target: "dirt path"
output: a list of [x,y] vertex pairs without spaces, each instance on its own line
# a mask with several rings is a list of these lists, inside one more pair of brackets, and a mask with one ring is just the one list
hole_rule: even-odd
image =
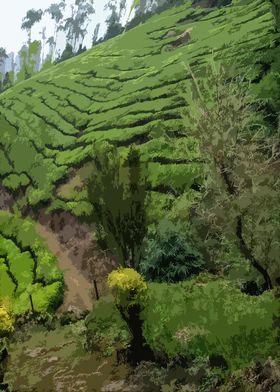
[[[17,332],[17,338],[10,343],[8,366],[5,376],[5,381],[10,383],[14,391],[27,392],[105,392],[113,391],[120,392],[126,390],[123,385],[125,377],[131,370],[129,366],[125,364],[117,364],[116,353],[106,358],[102,357],[101,353],[97,352],[90,353],[84,350],[84,335],[78,332],[82,324],[78,323],[62,327],[58,327],[52,331],[48,331],[37,326],[30,329]],[[114,387],[120,385],[119,388],[109,388],[112,382]]]
[[68,308],[72,306],[82,310],[91,310],[93,301],[91,295],[92,285],[89,280],[85,278],[74,264],[69,254],[69,250],[60,243],[56,234],[38,222],[36,229],[38,233],[45,241],[49,249],[58,259],[59,268],[63,271],[66,288],[63,303],[58,310],[58,312],[63,312],[68,310]]

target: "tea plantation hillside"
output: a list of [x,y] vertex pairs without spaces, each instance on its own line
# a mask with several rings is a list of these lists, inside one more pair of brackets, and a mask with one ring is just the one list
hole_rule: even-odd
[[244,72],[251,79],[257,79],[262,71],[261,59],[267,49],[274,48],[277,37],[269,1],[262,0],[237,1],[233,5],[217,9],[191,8],[190,1],[152,17],[145,23],[70,60],[52,67],[21,83],[0,96],[0,180],[6,189],[20,197],[22,205],[28,204],[35,207],[47,202],[54,207],[69,209],[79,216],[89,211],[85,193],[59,187],[73,174],[73,169],[81,169],[90,159],[93,140],[107,139],[124,151],[131,143],[136,143],[149,163],[151,190],[155,200],[166,202],[192,186],[199,178],[204,158],[197,155],[195,141],[190,137],[185,137],[187,131],[181,115],[186,103],[181,96],[181,83],[191,78],[185,64],[190,65],[197,75],[202,64],[212,57],[224,63],[234,62],[238,70]]
[[[0,298],[8,299],[15,314],[20,314],[24,313],[28,310],[32,310],[33,305],[35,311],[41,312],[55,310],[62,301],[63,297],[63,277],[58,268],[56,259],[45,247],[41,239],[35,232],[32,222],[27,220],[23,220],[15,216],[5,212],[0,212]],[[32,297],[33,304],[31,305],[29,295]]]

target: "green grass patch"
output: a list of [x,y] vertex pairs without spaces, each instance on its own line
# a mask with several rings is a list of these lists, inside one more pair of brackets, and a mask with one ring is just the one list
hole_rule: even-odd
[[[231,370],[243,368],[258,360],[266,360],[270,355],[273,359],[277,357],[277,347],[276,332],[273,328],[273,317],[278,311],[279,305],[272,292],[266,292],[260,296],[249,296],[243,293],[229,282],[223,279],[202,274],[194,279],[174,284],[156,283],[148,284],[148,294],[144,311],[142,311],[142,317],[144,321],[143,329],[146,340],[152,349],[159,354],[164,354],[171,360],[179,356],[190,358],[203,358],[213,356],[222,356]],[[111,349],[117,345],[118,339],[126,337],[123,341],[127,345],[129,336],[127,328],[114,304],[114,299],[110,296],[101,300],[87,318],[88,337],[90,342],[100,347],[105,346]]]
[[273,328],[273,315],[277,313],[279,305],[272,292],[266,292],[260,296],[249,296],[242,293],[228,282],[217,278],[209,281],[201,276],[196,279],[176,284],[150,284],[148,304],[143,314],[144,322],[144,333],[148,342],[155,351],[166,353],[170,358],[180,355],[206,356],[215,355],[223,356],[232,370],[249,365],[251,361],[265,359],[270,356],[275,357],[277,353],[276,332]]

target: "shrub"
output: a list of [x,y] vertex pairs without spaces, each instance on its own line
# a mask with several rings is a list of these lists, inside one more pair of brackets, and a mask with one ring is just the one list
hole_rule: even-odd
[[13,308],[16,315],[24,314],[26,311],[30,311],[31,309],[29,294],[31,293],[35,312],[41,313],[48,312],[53,313],[59,306],[62,303],[63,299],[64,288],[62,282],[55,282],[44,286],[38,283],[28,286],[26,291],[21,294],[13,299]]
[[143,278],[139,273],[132,269],[127,268],[123,268],[110,273],[108,277],[108,285],[112,288],[115,295],[116,306],[120,313],[122,318],[126,323],[131,334],[131,346],[129,352],[127,353],[127,357],[133,364],[137,364],[142,360],[149,360],[153,358],[153,354],[149,347],[143,334],[143,320],[141,316],[141,312],[145,307],[147,286]]
[[111,272],[108,277],[108,284],[114,291],[117,304],[125,307],[130,306],[140,300],[141,294],[145,292],[147,288],[147,286],[142,276],[138,272],[133,269],[129,268],[121,268]]
[[14,321],[12,313],[8,302],[6,301],[1,300],[0,305],[0,338],[1,338],[7,335],[12,332],[14,327],[13,328]]
[[117,347],[127,347],[129,342],[129,332],[126,325],[116,307],[112,296],[107,296],[109,297],[102,298],[96,305],[92,312],[87,317],[85,322],[87,330],[87,349],[91,351],[96,349],[101,350],[104,356],[111,355]]
[[149,229],[148,234],[144,243],[144,256],[140,266],[140,271],[148,281],[161,282],[176,282],[188,279],[202,271],[205,266],[200,254],[193,244],[191,238],[188,239],[188,234],[185,227],[180,223],[174,224],[167,220],[162,220],[156,227],[154,226]]
[[242,293],[228,282],[219,278],[214,278],[209,281],[210,276],[205,275],[186,282],[182,282],[178,284],[161,284],[153,283],[148,286],[147,301],[145,308],[140,316],[144,319],[143,331],[147,342],[154,351],[161,353],[165,353],[171,358],[181,355],[188,357],[207,356],[222,356],[229,367],[234,369],[249,365],[251,361],[264,359],[277,356],[276,332],[273,328],[273,315],[277,312],[278,302],[274,297],[272,292],[266,292],[260,296],[248,296]]

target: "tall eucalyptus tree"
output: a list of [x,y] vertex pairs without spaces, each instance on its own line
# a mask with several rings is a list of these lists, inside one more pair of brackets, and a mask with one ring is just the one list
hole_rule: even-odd
[[124,28],[121,23],[121,19],[126,9],[126,0],[120,0],[122,1],[118,2],[115,0],[109,0],[105,5],[104,10],[109,10],[109,15],[106,20],[107,28],[106,34],[105,35],[105,39],[108,39],[113,37],[121,33],[124,29]]
[[40,22],[43,14],[43,12],[40,8],[39,10],[32,9],[28,11],[27,10],[26,16],[23,18],[21,28],[22,30],[26,30],[28,35],[28,42],[30,45],[31,41],[31,38],[32,28],[36,23]]
[[58,31],[61,29],[64,17],[64,13],[66,5],[65,0],[60,1],[62,2],[56,3],[52,3],[44,12],[50,15],[52,20],[54,20],[55,24],[54,29],[54,33],[52,37],[49,42],[50,46],[52,60],[53,60],[55,55],[57,44],[57,39]]
[[1,47],[0,48],[0,65],[3,64],[8,57],[7,53],[5,48]]
[[90,20],[90,16],[95,12],[93,5],[93,0],[75,0],[75,3],[71,5],[71,16],[66,19],[64,25],[61,27],[66,34],[67,44],[70,44],[73,48],[74,52],[77,52],[78,48],[83,44],[84,39],[87,32],[87,28]]

